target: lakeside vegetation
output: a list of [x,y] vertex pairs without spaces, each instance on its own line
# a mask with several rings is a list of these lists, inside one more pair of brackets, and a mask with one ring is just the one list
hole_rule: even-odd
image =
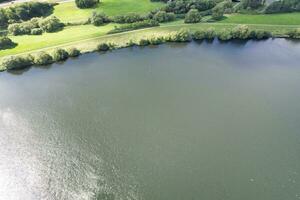
[[[93,1],[96,5],[88,5],[92,8],[81,9],[76,6],[76,2],[61,3],[53,7],[51,16],[44,19],[36,18],[20,19],[17,24],[12,24],[8,26],[9,33],[8,38],[13,45],[0,51],[0,57],[11,55],[30,54],[36,55],[42,52],[42,56],[49,58],[46,54],[50,55],[53,50],[59,48],[63,49],[74,48],[81,53],[89,52],[97,50],[100,43],[109,44],[113,44],[113,48],[121,48],[133,45],[150,44],[177,41],[169,39],[170,35],[177,34],[180,29],[184,27],[194,39],[200,38],[199,31],[203,33],[206,30],[214,30],[214,36],[221,40],[240,39],[259,39],[271,37],[287,37],[298,38],[300,34],[300,13],[295,12],[275,14],[261,14],[269,7],[263,6],[263,1],[257,0],[244,0],[240,3],[233,3],[229,0],[176,0],[166,3],[164,1],[154,2],[150,2],[150,0],[124,0],[120,1],[112,0],[104,0],[99,3],[93,0],[79,0],[82,1]],[[240,24],[247,25],[246,37],[236,37],[233,32]],[[245,13],[245,9],[247,9],[250,14]],[[294,0],[280,0],[289,2]],[[2,65],[1,70],[7,68]],[[203,39],[209,38],[202,35]],[[237,7],[242,12],[238,12]],[[155,38],[159,38],[158,42]]]

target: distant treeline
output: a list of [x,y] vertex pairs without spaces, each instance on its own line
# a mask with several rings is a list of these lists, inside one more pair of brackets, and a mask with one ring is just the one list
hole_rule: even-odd
[[0,27],[5,27],[9,25],[10,24],[29,20],[35,17],[39,17],[46,16],[52,13],[54,5],[55,4],[44,2],[25,2],[27,3],[18,4],[5,8],[1,8],[0,11]]
[[267,13],[276,13],[293,12],[300,11],[300,0],[278,0],[280,1],[276,1],[272,2],[269,6],[268,5],[265,11]]

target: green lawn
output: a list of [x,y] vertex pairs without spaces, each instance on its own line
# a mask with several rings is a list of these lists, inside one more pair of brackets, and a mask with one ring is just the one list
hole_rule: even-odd
[[12,36],[9,37],[15,42],[18,43],[18,46],[12,49],[2,50],[0,52],[0,56],[11,55],[26,52],[48,47],[55,46],[72,42],[85,39],[97,37],[105,34],[114,28],[114,24],[109,24],[109,25],[98,27],[91,25],[70,26],[59,32],[53,33],[45,33],[42,35],[32,35]]
[[102,0],[97,6],[96,8],[90,9],[78,9],[74,2],[62,3],[56,6],[55,5],[54,15],[61,19],[64,22],[68,22],[83,21],[90,17],[91,13],[95,10],[102,12],[110,16],[120,15],[130,13],[134,13],[145,14],[154,9],[161,7],[164,3],[156,2],[150,2],[150,0]]
[[[165,35],[182,28],[186,28],[192,31],[209,29],[207,28],[211,27],[215,28],[217,31],[226,28],[230,29],[236,26],[235,24],[219,23],[208,23],[188,24],[184,24],[182,20],[169,23],[165,23],[158,27],[144,29],[110,35],[105,35],[110,29],[111,31],[116,24],[110,24],[105,26],[97,27],[90,25],[71,26],[66,28],[62,31],[55,33],[48,33],[37,36],[31,36],[27,35],[21,36],[12,36],[11,39],[19,44],[14,49],[2,50],[0,52],[0,57],[17,54],[26,53],[43,49],[52,49],[58,47],[66,47],[73,46],[85,51],[89,51],[95,47],[100,41],[111,42],[120,46],[131,40],[137,41],[144,37],[149,37],[156,35]],[[258,25],[249,25],[250,28],[256,29],[267,30],[278,36],[282,36],[288,31],[292,30],[299,26],[288,26],[274,25],[270,25],[266,26],[257,24]]]
[[299,12],[297,13],[275,14],[261,15],[255,15],[239,14],[231,15],[227,16],[224,20],[221,21],[221,23],[227,23],[246,24],[262,24],[281,25],[300,25],[300,14]]

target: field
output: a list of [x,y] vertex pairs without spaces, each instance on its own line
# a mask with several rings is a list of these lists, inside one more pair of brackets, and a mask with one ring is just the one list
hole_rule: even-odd
[[[47,33],[35,36],[31,35],[15,36],[8,36],[19,45],[15,48],[0,51],[0,57],[11,55],[21,54],[43,50],[50,50],[57,47],[66,47],[73,46],[78,48],[85,52],[95,49],[95,45],[102,41],[108,41],[120,46],[131,40],[137,40],[143,37],[147,37],[155,35],[165,35],[182,28],[186,28],[193,31],[212,27],[218,30],[226,28],[231,28],[239,24],[246,24],[251,28],[271,31],[276,37],[284,37],[288,31],[294,30],[296,28],[300,28],[300,13],[290,13],[286,14],[258,15],[234,14],[236,15],[227,15],[225,19],[214,23],[208,23],[204,22],[196,24],[184,24],[183,20],[180,20],[168,23],[164,23],[159,27],[150,28],[122,33],[111,35],[106,35],[108,31],[112,30],[116,24],[109,24],[104,26],[96,27],[92,25],[86,25],[68,26],[62,31],[55,33]],[[73,2],[62,3],[56,6],[53,14],[65,22],[77,22],[86,20],[90,16],[92,11],[95,10],[103,12],[110,16],[135,12],[136,13],[146,14],[148,12],[163,5],[162,3],[153,3],[148,0],[103,0],[95,9],[78,9]]]
[[54,14],[56,16],[64,22],[70,22],[83,21],[89,18],[93,11],[97,11],[102,12],[110,16],[120,15],[130,13],[134,13],[145,14],[152,10],[153,10],[162,6],[162,3],[154,2],[153,3],[148,0],[102,0],[97,6],[96,8],[90,9],[78,9],[74,2],[61,3],[55,7]]
[[278,14],[258,15],[249,15],[245,14],[241,15],[240,14],[232,15],[227,16],[224,20],[221,21],[221,23],[226,23],[245,24],[260,24],[279,25],[300,25],[300,13],[288,13],[284,14]]

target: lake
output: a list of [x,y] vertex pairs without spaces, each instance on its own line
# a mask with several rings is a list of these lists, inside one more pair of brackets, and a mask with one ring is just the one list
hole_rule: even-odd
[[169,44],[153,47],[123,49],[103,54],[94,53],[84,55],[77,59],[50,66],[46,68],[36,67],[20,72],[0,72],[0,200],[86,200],[90,199],[113,200],[290,200],[300,200],[300,43],[281,39],[271,39],[264,41],[233,42],[221,43],[217,41],[185,44]]

